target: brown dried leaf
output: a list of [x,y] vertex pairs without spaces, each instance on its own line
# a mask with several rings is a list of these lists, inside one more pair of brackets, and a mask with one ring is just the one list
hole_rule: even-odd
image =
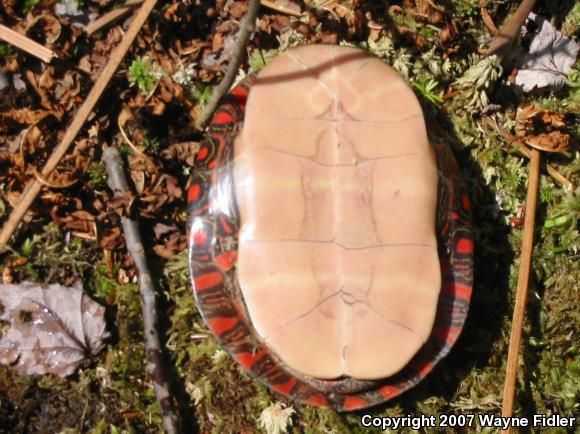
[[178,181],[175,177],[167,175],[165,179],[165,184],[166,190],[169,195],[174,198],[179,199],[183,196],[183,191],[179,185]]
[[551,127],[556,128],[562,128],[565,126],[564,117],[563,113],[556,112],[552,112],[545,110],[541,112],[541,119],[544,124]]
[[56,284],[48,285],[26,282],[16,285],[0,285],[0,299],[3,309],[0,319],[10,322],[10,327],[0,342],[0,363],[13,366],[20,375],[44,374],[49,373],[63,377],[72,374],[87,355],[99,353],[103,346],[103,340],[109,336],[104,318],[104,308],[88,297],[79,284],[74,287],[67,287]]
[[13,108],[5,112],[0,113],[0,131],[4,130],[2,123],[10,121],[19,124],[26,125],[30,125],[36,123],[50,114],[50,112],[43,110],[35,110],[28,108],[23,108],[19,109]]
[[153,229],[156,239],[160,239],[164,236],[175,232],[178,232],[179,229],[174,225],[169,225],[162,223],[156,223]]
[[34,17],[28,16],[30,17],[27,21],[25,30],[26,36],[36,35],[40,36],[49,44],[53,44],[59,37],[61,33],[61,25],[58,19],[51,15],[45,14]]
[[104,249],[109,250],[114,250],[123,246],[124,242],[123,236],[119,227],[115,226],[104,230],[102,235],[100,235],[99,240],[99,246]]
[[515,129],[518,136],[523,136],[530,132],[529,130],[534,126],[534,121],[550,131],[553,128],[561,128],[565,126],[564,117],[563,113],[544,110],[536,108],[534,104],[529,105],[518,109]]
[[570,142],[570,135],[554,129],[565,127],[564,114],[536,108],[533,103],[529,105],[518,109],[515,128],[516,135],[523,138],[528,145],[541,150],[549,152],[564,152],[569,148]]
[[97,239],[97,226],[93,215],[84,210],[78,210],[73,212],[61,219],[65,227],[71,231],[73,235],[84,239],[95,240]]
[[554,131],[549,133],[543,133],[536,136],[530,136],[525,139],[526,144],[538,149],[549,152],[564,152],[568,150],[570,143],[570,137],[568,134],[558,131]]
[[219,70],[224,62],[229,61],[233,55],[239,36],[241,29],[238,29],[230,33],[226,38],[219,32],[214,38],[214,47],[217,43],[217,48],[220,52],[214,52],[208,53],[203,57],[202,62],[203,66],[210,69]]
[[187,246],[187,240],[186,236],[177,232],[175,232],[170,235],[165,243],[154,246],[154,250],[157,255],[166,259],[169,259],[179,252],[184,250]]
[[123,191],[116,191],[112,199],[107,203],[108,207],[116,213],[121,216],[129,216],[131,213],[131,208],[134,202],[135,197],[129,190],[125,190]]
[[16,20],[21,18],[17,13],[16,11],[20,9],[18,6],[18,0],[0,0],[0,3],[3,7],[4,12],[9,16],[14,19],[16,19]]
[[439,34],[439,41],[442,46],[453,40],[458,34],[458,30],[457,26],[454,21],[448,21],[445,25],[441,30]]
[[193,166],[195,160],[195,156],[200,148],[199,142],[187,141],[189,142],[176,143],[170,146],[166,149],[161,152],[162,157],[167,160],[172,160],[174,159],[178,161],[183,162],[191,166]]
[[516,117],[516,121],[515,130],[517,136],[522,137],[528,134],[528,130],[532,125],[532,119],[542,112],[542,110],[536,108],[534,104],[529,105],[518,109]]
[[419,12],[420,16],[425,18],[429,23],[434,24],[438,23],[444,20],[444,16],[443,12],[446,10],[443,7],[436,4],[431,0],[416,0],[416,7]]

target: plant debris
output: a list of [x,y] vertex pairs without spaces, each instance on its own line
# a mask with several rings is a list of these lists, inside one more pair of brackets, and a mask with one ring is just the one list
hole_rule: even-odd
[[54,284],[45,285],[28,282],[0,285],[0,304],[3,309],[0,319],[10,322],[10,326],[0,341],[0,363],[14,367],[20,375],[44,374],[48,373],[63,377],[70,375],[74,372],[87,356],[96,354],[103,348],[105,339],[109,336],[104,318],[104,308],[88,297],[78,282],[73,288]]
[[[565,125],[563,113],[556,113],[545,110],[537,109],[534,104],[518,109],[516,120],[516,135],[523,138],[526,143],[531,146],[538,149],[549,152],[563,152],[568,151],[571,139],[569,134],[561,130]],[[549,132],[536,132],[539,130]]]
[[292,420],[291,418],[295,411],[292,407],[287,407],[283,402],[276,402],[263,410],[260,416],[260,424],[267,434],[281,434],[286,433],[289,427],[292,426]]

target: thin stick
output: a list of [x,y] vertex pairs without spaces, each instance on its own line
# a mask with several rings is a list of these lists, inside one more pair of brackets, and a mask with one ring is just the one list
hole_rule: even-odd
[[298,4],[291,2],[292,6],[295,6],[295,9],[291,9],[291,8],[278,3],[274,1],[266,0],[260,0],[261,5],[281,13],[287,14],[293,16],[300,17],[304,14],[300,12],[300,7]]
[[[79,109],[61,141],[46,163],[41,173],[46,178],[53,171],[72,143],[74,139],[81,129],[127,52],[158,0],[145,0],[144,4],[138,11],[134,20],[119,45],[114,51],[110,59],[83,104]],[[33,202],[41,190],[42,184],[35,179],[28,184],[23,193],[18,204],[13,210],[0,233],[0,247],[6,244]]]
[[250,0],[247,12],[240,25],[240,34],[233,54],[225,74],[221,82],[213,90],[212,97],[204,109],[195,122],[197,128],[202,129],[213,114],[217,106],[219,101],[229,90],[237,75],[240,64],[246,51],[246,46],[253,31],[255,26],[256,17],[260,7],[260,0]]
[[501,64],[505,59],[507,54],[520,32],[521,27],[535,4],[537,0],[523,0],[515,11],[501,28],[500,32],[495,36],[486,53],[487,56],[496,55]]
[[[517,372],[518,355],[520,346],[527,298],[529,277],[531,265],[537,197],[539,179],[540,153],[537,149],[531,148],[531,155],[530,172],[526,203],[526,212],[524,226],[524,233],[520,258],[520,264],[510,339],[510,343],[506,368],[506,376],[503,394],[502,417],[511,417],[513,413],[514,398]],[[502,430],[502,433],[509,434],[511,429]]]
[[[139,230],[138,222],[127,217],[121,217],[122,226],[128,250],[138,270],[144,328],[146,352],[146,371],[152,380],[157,400],[161,410],[165,432],[169,434],[176,434],[179,430],[179,420],[172,401],[164,366],[160,338],[157,330],[158,320],[156,306],[156,291],[145,253]],[[116,192],[121,192],[129,190],[122,161],[116,147],[110,147],[104,150],[102,157],[107,169],[109,187]]]
[[85,27],[85,31],[89,37],[94,33],[111,24],[122,17],[128,14],[138,5],[143,2],[140,0],[129,0],[124,4],[110,11],[89,24]]
[[49,63],[56,55],[53,51],[47,48],[33,40],[5,26],[0,24],[0,39],[1,39],[18,48],[36,57],[46,63]]
[[[573,186],[573,183],[558,171],[555,167],[548,163],[546,166],[546,171],[555,181],[564,186]],[[532,159],[532,152],[525,146],[517,142],[512,142],[511,144],[516,147],[517,151],[522,155],[528,158]]]

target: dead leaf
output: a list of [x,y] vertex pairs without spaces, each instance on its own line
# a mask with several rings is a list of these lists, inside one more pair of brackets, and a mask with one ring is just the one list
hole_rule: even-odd
[[541,150],[549,152],[564,152],[568,150],[570,143],[570,137],[568,134],[558,131],[554,131],[549,133],[543,133],[536,136],[531,136],[525,139],[525,141],[528,145]]
[[187,238],[185,235],[178,232],[173,232],[168,236],[164,244],[159,244],[154,246],[153,248],[156,254],[161,257],[167,259],[171,258],[181,251],[183,251],[187,246]]
[[426,19],[429,23],[434,24],[441,22],[444,18],[444,14],[445,10],[443,7],[436,4],[431,0],[416,0],[416,6],[419,13],[418,16]]
[[524,92],[529,92],[536,88],[552,87],[559,88],[565,83],[565,79],[576,60],[580,47],[578,43],[568,38],[554,28],[548,20],[531,12],[528,19],[536,23],[539,29],[531,41],[529,54],[522,59],[516,79],[516,87]]
[[37,34],[49,44],[53,44],[60,36],[61,32],[61,25],[58,19],[52,15],[44,14],[32,18],[28,21],[25,30],[27,36],[36,35]]
[[116,226],[114,227],[105,229],[99,237],[99,246],[104,249],[109,250],[114,250],[123,246],[124,244],[124,238],[121,232],[121,228]]
[[91,240],[97,240],[97,226],[94,217],[89,212],[82,210],[78,210],[70,213],[61,219],[65,227],[71,231],[72,235],[81,238]]
[[565,126],[564,115],[563,113],[540,109],[536,108],[534,104],[529,105],[518,109],[516,119],[515,131],[517,136],[523,137],[537,129],[546,130],[550,131],[555,128],[562,128]]
[[[0,121],[5,122],[9,121],[13,122],[17,124],[26,125],[31,125],[36,123],[50,114],[50,112],[45,110],[35,110],[27,108],[13,108],[6,112],[0,112]],[[0,126],[0,130],[1,132],[4,128]]]
[[176,144],[171,145],[166,149],[161,152],[162,157],[167,160],[176,160],[180,162],[184,162],[189,165],[193,166],[195,159],[195,157],[200,148],[199,142],[187,141],[189,142],[174,143]]
[[516,117],[516,123],[515,128],[516,136],[523,138],[528,145],[541,150],[549,152],[564,152],[569,148],[570,142],[570,135],[555,129],[565,127],[564,114],[536,108],[534,104],[529,105],[518,109]]
[[518,109],[516,116],[516,121],[515,130],[517,137],[523,137],[527,135],[529,130],[532,126],[532,120],[541,113],[542,110],[536,108],[534,104],[529,105]]
[[13,366],[20,375],[44,374],[49,373],[63,377],[72,374],[83,360],[89,355],[98,353],[104,345],[103,340],[109,336],[104,318],[104,308],[87,296],[78,282],[75,287],[67,287],[56,284],[48,285],[26,282],[19,284],[0,285],[0,299],[3,309],[0,319],[10,322],[10,327],[0,342],[0,363]]
[[227,61],[231,58],[234,52],[236,45],[241,30],[239,27],[237,30],[231,33],[226,37],[224,41],[219,44],[221,51],[219,54],[215,53],[209,53],[204,56],[202,62],[203,66],[207,68],[214,69],[219,69],[222,64]]

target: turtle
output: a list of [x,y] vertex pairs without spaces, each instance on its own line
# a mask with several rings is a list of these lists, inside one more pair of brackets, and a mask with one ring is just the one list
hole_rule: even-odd
[[331,407],[339,411],[353,411],[381,404],[417,385],[449,351],[458,339],[466,319],[473,287],[473,244],[470,202],[456,161],[446,142],[428,139],[426,122],[419,101],[402,77],[381,59],[361,49],[330,45],[304,45],[282,52],[258,73],[248,76],[222,98],[196,155],[188,195],[188,231],[190,275],[197,306],[209,329],[238,364],[273,391],[306,405]]

